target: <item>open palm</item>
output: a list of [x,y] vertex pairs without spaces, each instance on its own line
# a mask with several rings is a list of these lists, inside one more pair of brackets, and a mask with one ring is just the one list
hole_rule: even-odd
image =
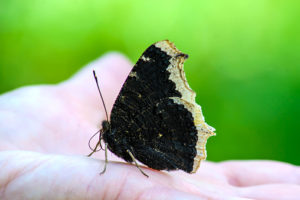
[[90,136],[100,128],[101,122],[105,116],[92,75],[93,68],[97,71],[106,106],[110,110],[117,95],[131,68],[130,62],[120,54],[112,53],[105,56],[87,66],[70,79],[57,85],[44,85],[24,87],[0,96],[0,199],[248,199],[300,199],[300,168],[289,164],[270,161],[235,161],[218,163],[202,162],[201,167],[196,174],[188,174],[180,171],[174,172],[161,172],[146,168],[142,169],[151,177],[147,178],[133,165],[127,164],[112,154],[108,154],[109,161],[105,175],[99,175],[104,165],[104,151],[94,153],[93,158],[85,157],[90,151],[87,144]]

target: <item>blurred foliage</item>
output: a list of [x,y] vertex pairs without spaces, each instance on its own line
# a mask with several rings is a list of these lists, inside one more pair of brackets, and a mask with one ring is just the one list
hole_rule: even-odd
[[90,0],[53,0],[49,1],[37,0],[8,0],[0,2],[0,94],[23,85],[46,83],[56,83],[67,78],[84,65],[108,51],[123,51],[134,63],[149,44],[164,39],[168,39],[174,42],[178,48],[191,56],[184,66],[191,87],[197,92],[197,101],[202,106],[206,121],[217,129],[217,136],[210,139],[208,143],[208,159],[215,161],[230,159],[273,159],[300,164],[299,149],[300,133],[299,128],[300,104],[300,50],[299,1],[261,0],[230,0],[226,1],[216,0],[183,1],[183,0],[154,1]]

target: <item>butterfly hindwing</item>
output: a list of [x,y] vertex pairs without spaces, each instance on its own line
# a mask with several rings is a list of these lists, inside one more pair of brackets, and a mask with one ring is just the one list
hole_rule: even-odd
[[192,114],[189,110],[185,108],[183,104],[177,104],[181,100],[177,97],[173,98],[166,98],[161,100],[135,117],[144,121],[150,118],[154,120],[147,121],[147,127],[138,126],[142,128],[138,132],[133,129],[130,130],[132,140],[129,141],[133,153],[137,159],[151,168],[161,170],[171,170],[180,169],[190,173],[193,169],[193,162],[196,155],[197,131]]

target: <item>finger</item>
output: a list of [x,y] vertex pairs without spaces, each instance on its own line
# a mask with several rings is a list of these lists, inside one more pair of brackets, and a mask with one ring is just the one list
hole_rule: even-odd
[[[228,180],[225,174],[224,175],[224,170],[221,168],[220,167],[218,163],[216,163],[208,161],[201,161],[200,168],[197,170],[196,174],[193,174],[193,185],[196,185],[203,188],[203,181],[206,182],[208,182],[216,186],[216,185],[220,185],[221,187],[226,186],[227,188],[228,184]],[[186,177],[187,173],[182,171],[175,171],[170,173],[176,174],[176,176],[180,177],[183,179]]]
[[[0,152],[0,162],[1,166],[0,177],[0,199],[75,199],[118,199],[116,198],[124,199],[128,194],[133,198],[139,194],[133,192],[139,188],[132,188],[132,191],[122,190],[126,184],[126,178],[131,174],[126,172],[126,167],[123,166],[123,172],[115,169],[119,164],[109,164],[110,169],[104,175],[99,175],[103,166],[102,162],[96,160],[83,157],[51,155],[41,154],[32,152],[10,151],[6,151]],[[132,185],[135,180],[129,180],[128,184]],[[143,186],[152,186],[149,183]]]
[[0,199],[82,199],[147,199],[177,199],[198,199],[199,195],[205,199],[210,196],[197,194],[197,192],[190,192],[180,185],[179,181],[167,174],[147,169],[143,169],[151,178],[147,178],[143,175],[132,165],[117,163],[109,163],[107,172],[102,175],[98,175],[103,166],[103,162],[88,158],[76,156],[68,156],[48,155],[31,152],[19,151],[2,151],[0,154],[0,163],[1,167],[0,176]]
[[[106,118],[106,114],[98,92],[96,83],[93,76],[93,70],[97,71],[96,72],[100,88],[108,114],[109,115],[115,100],[132,67],[132,64],[126,57],[119,53],[109,53],[92,62],[82,69],[71,78],[59,85],[59,89],[64,93],[64,99],[68,102],[69,110],[82,120],[79,120],[82,128],[78,128],[82,134],[81,145],[84,143],[86,147],[83,151],[87,155],[90,151],[87,147],[87,143],[94,132],[98,131],[101,126],[102,121]],[[95,157],[104,158],[104,153],[101,151],[94,155]],[[97,142],[97,136],[91,142],[91,146],[95,146]],[[120,160],[112,155],[112,160]]]
[[88,65],[70,79],[60,84],[56,85],[29,86],[18,89],[1,96],[0,101],[0,107],[2,111],[0,114],[1,127],[2,131],[0,135],[0,149],[10,149],[43,150],[47,151],[64,152],[72,150],[72,152],[89,153],[87,143],[92,133],[98,130],[105,115],[93,77],[92,70],[96,69],[99,78],[100,86],[109,112],[119,90],[131,68],[131,63],[123,55],[116,53],[109,53]]
[[95,70],[98,78],[100,88],[108,111],[109,113],[115,100],[132,67],[131,62],[125,57],[121,54],[117,53],[110,53],[103,56],[97,60],[89,64],[77,73],[70,79],[66,81],[61,84],[62,88],[61,89],[63,92],[68,94],[66,97],[72,102],[76,101],[77,102],[74,109],[78,110],[89,120],[95,121],[99,120],[100,112],[101,114],[100,118],[105,119],[104,110],[101,101],[93,75],[93,70]]
[[235,161],[226,162],[220,163],[220,167],[223,168],[224,172],[228,178],[229,183],[236,186],[248,186],[264,184],[286,183],[287,184],[296,184],[300,185],[300,167],[285,163],[273,161],[245,161],[241,162]]
[[266,185],[260,185],[248,187],[238,188],[238,192],[242,197],[254,199],[274,200],[275,199],[294,200],[299,199],[300,195],[300,187],[299,185],[289,184],[268,184]]

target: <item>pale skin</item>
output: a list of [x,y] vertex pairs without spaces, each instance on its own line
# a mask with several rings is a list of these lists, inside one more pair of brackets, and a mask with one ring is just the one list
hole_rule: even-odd
[[[106,171],[103,175],[99,174],[104,166],[104,151],[97,152],[91,157],[86,157],[90,152],[87,143],[92,134],[98,130],[105,115],[92,74],[92,69],[96,70],[106,105],[109,111],[117,95],[131,68],[132,64],[124,57],[116,53],[106,55],[84,68],[68,80],[56,85],[42,85],[25,87],[0,95],[0,199],[104,199],[273,199],[300,199],[300,170],[298,166],[274,161],[230,161],[217,163],[204,161],[196,174],[188,174],[181,171],[170,172],[153,170],[142,166],[143,171],[148,174],[149,178],[145,177],[134,165],[126,163],[108,151],[108,163]],[[95,137],[93,144],[97,142]]]

